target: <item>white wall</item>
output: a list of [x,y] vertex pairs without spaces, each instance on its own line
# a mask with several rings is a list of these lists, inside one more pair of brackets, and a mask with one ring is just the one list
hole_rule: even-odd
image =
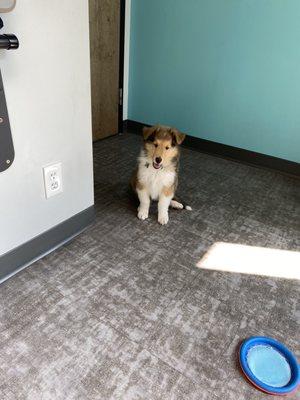
[[123,120],[126,120],[128,117],[128,95],[129,73],[129,64],[130,42],[130,28],[131,6],[131,0],[126,0],[125,13],[125,22],[124,55],[124,72],[123,95]]
[[[88,23],[88,0],[18,0],[15,10],[9,14],[2,15],[5,25],[3,33],[16,33],[20,41],[20,48],[15,51],[0,51],[0,62],[6,94],[15,149],[15,161],[8,170],[0,174],[0,256],[92,205],[93,200],[92,151],[90,96],[89,40]],[[43,183],[42,167],[57,161],[62,161],[64,192],[48,200],[45,199]]]

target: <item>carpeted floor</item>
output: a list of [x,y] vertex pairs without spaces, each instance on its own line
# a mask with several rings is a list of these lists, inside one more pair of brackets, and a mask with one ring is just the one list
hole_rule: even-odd
[[[300,182],[282,175],[183,149],[179,195],[193,207],[193,211],[171,211],[170,222],[165,228],[157,223],[154,208],[148,221],[142,222],[138,220],[128,192],[128,183],[138,152],[140,140],[136,135],[127,135],[110,138],[95,144],[95,177],[96,223],[70,243],[21,272],[0,286],[1,316],[0,325],[0,400],[92,400],[97,399],[150,400],[256,400],[268,398],[249,385],[241,376],[236,361],[237,346],[243,338],[253,335],[269,335],[283,341],[300,357],[300,288],[299,281],[197,269],[196,264],[215,242],[220,241],[299,251],[299,224]],[[290,399],[300,399],[298,391]]]

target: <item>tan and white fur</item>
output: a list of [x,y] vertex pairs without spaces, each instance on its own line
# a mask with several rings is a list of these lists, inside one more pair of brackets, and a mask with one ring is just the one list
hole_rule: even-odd
[[143,129],[144,144],[138,159],[138,167],[131,182],[140,202],[138,209],[138,218],[144,220],[148,218],[149,214],[149,209],[151,200],[158,201],[158,222],[163,225],[167,224],[169,220],[168,210],[170,206],[174,208],[181,209],[185,208],[190,210],[191,208],[182,204],[174,198],[178,182],[179,150],[179,145],[183,142],[185,135],[174,128],[160,125],[155,126]]

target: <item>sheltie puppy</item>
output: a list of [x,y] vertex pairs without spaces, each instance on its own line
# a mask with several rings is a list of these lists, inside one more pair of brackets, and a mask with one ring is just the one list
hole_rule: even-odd
[[136,193],[140,202],[137,215],[139,219],[144,220],[148,218],[151,199],[152,200],[158,201],[158,222],[162,225],[168,224],[169,219],[168,210],[170,206],[176,209],[184,209],[191,210],[191,208],[178,201],[174,197],[178,182],[179,155],[180,156],[179,146],[185,138],[185,135],[175,128],[160,125],[156,125],[152,127],[145,127],[143,130],[144,143],[138,161],[138,166],[131,181],[132,188]]

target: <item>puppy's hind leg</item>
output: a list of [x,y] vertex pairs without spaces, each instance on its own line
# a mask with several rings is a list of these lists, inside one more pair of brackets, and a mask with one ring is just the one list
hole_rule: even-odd
[[138,218],[142,220],[144,220],[148,218],[149,214],[150,201],[150,197],[146,190],[144,189],[137,189],[137,193],[140,203],[139,207],[138,208]]
[[184,209],[190,211],[192,210],[191,206],[188,205],[181,201],[177,200],[174,197],[171,201],[170,205],[173,209],[182,210]]
[[170,203],[170,206],[174,209],[183,209],[184,207],[184,205],[178,201],[173,198]]

